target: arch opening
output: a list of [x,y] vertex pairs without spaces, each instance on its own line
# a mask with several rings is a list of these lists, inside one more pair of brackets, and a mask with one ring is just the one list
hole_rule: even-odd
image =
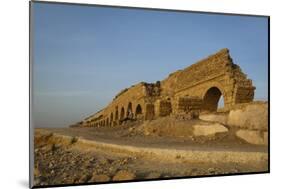
[[136,118],[140,116],[141,114],[142,116],[142,108],[140,104],[138,104],[136,108],[135,114]]
[[208,89],[204,96],[203,101],[202,110],[205,111],[212,112],[216,112],[219,106],[220,109],[222,107],[224,103],[224,99],[222,93],[220,89],[216,87],[212,87]]
[[107,118],[106,121],[106,126],[110,125],[109,124],[109,118]]
[[119,120],[118,119],[118,107],[116,107],[115,114],[115,121]]
[[120,117],[121,122],[123,120],[125,116],[125,112],[124,107],[121,108]]
[[127,109],[126,117],[129,118],[133,118],[132,104],[133,103],[129,102]]
[[110,124],[112,127],[113,121],[113,113],[111,111],[110,120]]

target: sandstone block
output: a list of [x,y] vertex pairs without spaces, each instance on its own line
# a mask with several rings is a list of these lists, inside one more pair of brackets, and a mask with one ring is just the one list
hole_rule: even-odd
[[229,115],[225,114],[202,114],[204,115],[200,115],[199,118],[200,119],[206,121],[217,122],[225,125],[226,123],[227,125],[227,119],[228,117],[227,116]]
[[249,143],[253,144],[262,145],[267,145],[268,141],[268,136],[267,132],[258,131],[254,130],[247,130],[241,129],[236,132],[236,136],[244,140]]
[[194,125],[193,128],[193,135],[196,136],[212,136],[218,133],[223,133],[228,132],[228,129],[222,125],[218,123],[214,123],[216,124],[204,125]]

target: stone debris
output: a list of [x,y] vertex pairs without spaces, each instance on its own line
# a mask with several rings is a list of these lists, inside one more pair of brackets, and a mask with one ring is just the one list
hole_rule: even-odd
[[248,143],[260,145],[267,145],[268,143],[268,132],[264,132],[255,130],[247,130],[241,129],[236,132],[236,136],[248,142]]

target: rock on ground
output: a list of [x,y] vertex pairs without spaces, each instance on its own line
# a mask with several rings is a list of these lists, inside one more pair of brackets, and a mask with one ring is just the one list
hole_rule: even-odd
[[92,182],[106,182],[110,181],[110,177],[108,175],[102,174],[97,174],[95,172],[90,180]]
[[203,114],[199,116],[200,119],[206,121],[217,122],[225,125],[227,124],[227,120],[228,116],[227,114]]
[[194,125],[193,128],[193,135],[196,136],[212,136],[218,133],[223,133],[228,132],[228,129],[222,125],[218,123],[214,123],[216,124],[200,125]]
[[257,131],[253,130],[245,130],[241,129],[236,132],[236,136],[248,142],[248,143],[262,145],[267,145],[268,143],[268,132]]
[[126,170],[121,170],[117,172],[113,178],[114,181],[128,180],[132,180],[136,178],[136,176],[133,172]]
[[231,110],[229,114],[227,123],[229,126],[233,126],[246,129],[259,130],[264,130],[264,131],[268,130],[268,103],[261,103],[263,102],[257,103],[258,102],[254,103],[246,104],[244,106]]

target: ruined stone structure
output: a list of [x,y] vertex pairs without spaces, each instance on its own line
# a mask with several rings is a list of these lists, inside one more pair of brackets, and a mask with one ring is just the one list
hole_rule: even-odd
[[166,79],[152,83],[146,83],[142,82],[120,92],[107,107],[80,122],[81,126],[112,126],[124,123],[129,120],[149,120],[164,116],[176,116],[177,118],[188,119],[198,117],[199,113],[203,111],[216,111],[218,106],[218,102],[221,96],[223,96],[224,102],[224,109],[228,111],[234,104],[250,102],[253,100],[255,87],[252,85],[252,81],[241,71],[240,67],[232,62],[228,49],[223,49],[218,52],[182,70],[179,70],[169,75]]

